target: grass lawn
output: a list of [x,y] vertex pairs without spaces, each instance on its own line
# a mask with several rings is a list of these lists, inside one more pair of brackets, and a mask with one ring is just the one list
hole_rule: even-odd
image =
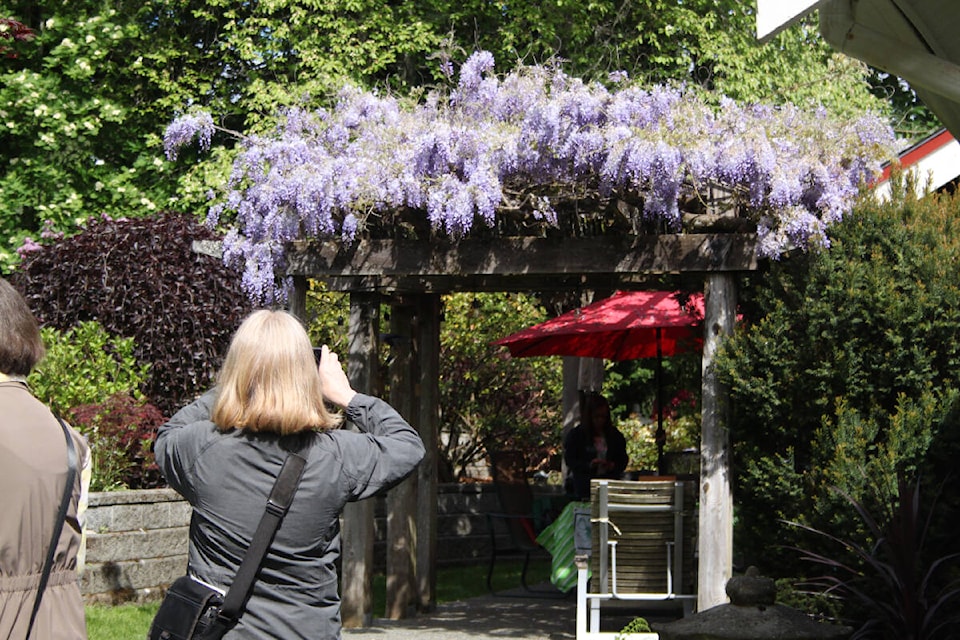
[[[125,640],[145,638],[159,603],[150,604],[109,606],[93,605],[86,607],[86,615],[89,640]],[[437,603],[456,601],[485,594],[487,564],[442,568],[437,571]],[[497,563],[493,580],[494,591],[518,587],[520,583],[521,562],[502,561]],[[532,561],[528,573],[528,584],[532,585],[548,580],[550,569],[549,561]],[[383,616],[385,594],[385,576],[379,575],[374,577],[374,617]]]

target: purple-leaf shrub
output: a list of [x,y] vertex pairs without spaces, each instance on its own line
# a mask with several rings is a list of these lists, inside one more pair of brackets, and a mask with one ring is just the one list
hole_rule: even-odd
[[[476,52],[461,66],[459,80],[448,94],[432,93],[418,104],[345,86],[332,109],[286,111],[273,135],[244,138],[229,180],[209,214],[208,224],[231,224],[224,255],[229,264],[242,268],[244,290],[256,303],[272,303],[286,295],[274,276],[284,270],[284,249],[291,240],[308,238],[353,240],[358,237],[395,237],[403,232],[457,239],[473,233],[546,234],[551,228],[582,229],[576,221],[589,214],[600,219],[608,233],[682,231],[682,203],[696,202],[702,212],[713,190],[729,194],[729,210],[756,226],[761,256],[776,258],[788,249],[827,246],[826,229],[848,212],[860,186],[879,172],[880,162],[892,156],[894,138],[891,128],[875,115],[848,121],[791,106],[740,105],[725,99],[715,108],[691,90],[661,86],[644,89],[619,78],[615,89],[569,77],[559,67],[527,66],[498,78],[490,52]],[[168,156],[198,134],[202,145],[209,145],[212,119],[192,114],[172,122],[166,136]]]
[[150,377],[143,390],[151,403],[169,415],[210,386],[234,331],[251,308],[233,273],[218,258],[193,251],[193,241],[219,241],[220,236],[187,216],[163,213],[143,218],[113,220],[105,217],[88,221],[81,233],[67,238],[45,235],[50,244],[26,255],[12,279],[43,325],[65,330],[84,321],[95,320],[111,334],[135,339],[134,355],[138,362],[150,364]]

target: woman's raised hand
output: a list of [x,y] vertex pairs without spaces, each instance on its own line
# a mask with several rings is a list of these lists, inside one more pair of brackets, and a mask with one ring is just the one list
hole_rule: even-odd
[[356,394],[349,381],[336,353],[332,352],[327,345],[323,345],[318,370],[323,388],[324,397],[329,402],[340,407],[346,407]]

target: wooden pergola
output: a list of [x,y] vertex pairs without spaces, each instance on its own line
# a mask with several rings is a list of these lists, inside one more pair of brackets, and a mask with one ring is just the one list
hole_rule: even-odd
[[[757,269],[755,234],[738,232],[578,237],[506,237],[445,243],[396,240],[364,240],[350,246],[334,242],[298,242],[289,247],[287,272],[295,281],[289,309],[302,318],[306,315],[307,278],[323,281],[330,290],[350,293],[348,375],[357,390],[377,394],[376,372],[379,346],[379,309],[382,302],[391,305],[389,334],[400,337],[391,347],[389,401],[419,430],[428,454],[415,475],[388,494],[387,541],[387,617],[404,618],[414,610],[431,610],[435,605],[437,519],[436,515],[439,376],[440,294],[461,291],[538,292],[584,290],[642,289],[649,287],[652,278],[670,274],[702,282],[705,298],[703,365],[698,607],[702,610],[726,602],[725,585],[732,572],[732,501],[726,390],[719,384],[711,365],[721,339],[733,331],[736,304],[735,273]],[[342,526],[342,616],[345,627],[368,626],[372,620],[373,515],[372,501],[348,504]]]

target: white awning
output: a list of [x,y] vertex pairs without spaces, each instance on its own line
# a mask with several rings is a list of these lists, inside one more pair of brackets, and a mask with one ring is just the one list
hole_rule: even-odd
[[765,42],[784,29],[788,27],[816,9],[820,4],[824,4],[828,0],[758,0],[757,21],[757,37],[761,42]]
[[758,0],[757,27],[759,37],[763,42],[812,11],[819,10],[821,36],[836,50],[903,79],[915,90],[920,98],[955,136],[960,137],[960,36],[960,3],[952,0]]

